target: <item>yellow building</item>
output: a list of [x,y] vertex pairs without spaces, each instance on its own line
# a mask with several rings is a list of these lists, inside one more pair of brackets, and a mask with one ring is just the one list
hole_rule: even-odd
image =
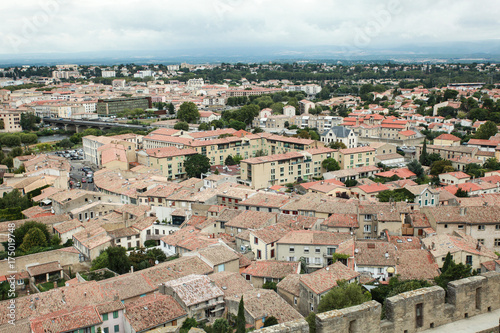
[[366,166],[371,166],[375,165],[375,148],[367,146],[363,147],[359,147],[346,149],[340,149],[338,152],[338,161],[341,169],[349,169]]
[[20,123],[20,116],[21,116],[20,112],[12,111],[0,111],[0,122],[3,122],[3,130],[1,131],[10,132],[18,132],[22,131],[22,129]]
[[445,133],[444,133],[435,138],[433,142],[433,145],[444,146],[460,146],[461,144],[461,139],[451,134]]
[[161,171],[163,176],[173,179],[182,179],[186,178],[184,163],[187,157],[188,156],[196,154],[196,150],[187,148],[188,149],[181,149],[174,147],[165,147],[163,148],[147,149],[137,153],[139,163],[144,165]]
[[300,180],[309,180],[313,177],[320,177],[325,170],[320,165],[325,158],[334,157],[335,150],[324,147],[323,148],[309,149],[303,152],[294,152],[280,153],[267,156],[258,157],[242,160],[240,164],[241,168],[241,180],[254,189],[266,188],[276,184],[280,184],[293,183]]

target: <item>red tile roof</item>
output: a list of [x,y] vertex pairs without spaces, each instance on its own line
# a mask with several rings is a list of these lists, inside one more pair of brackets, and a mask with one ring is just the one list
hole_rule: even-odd
[[461,139],[451,134],[445,133],[444,133],[433,139],[436,140],[447,140],[457,142],[457,141],[461,141]]
[[291,262],[272,260],[265,260],[261,261],[255,261],[240,274],[255,276],[256,277],[263,277],[281,279],[285,277],[290,274],[296,274],[300,273],[300,262]]

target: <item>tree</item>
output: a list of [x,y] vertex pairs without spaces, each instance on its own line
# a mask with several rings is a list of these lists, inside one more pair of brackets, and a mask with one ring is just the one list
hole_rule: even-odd
[[47,239],[43,232],[39,229],[37,228],[33,228],[28,231],[28,232],[24,237],[22,243],[20,247],[21,250],[25,252],[29,252],[32,248],[37,247],[43,247],[47,246]]
[[213,333],[228,333],[232,331],[227,320],[223,318],[220,318],[215,320],[212,326]]
[[494,122],[490,121],[485,121],[487,122],[483,124],[478,128],[474,137],[478,139],[488,139],[492,136],[494,136],[498,131],[497,125]]
[[318,310],[320,313],[336,309],[341,309],[352,306],[358,305],[371,300],[371,295],[368,291],[364,291],[362,286],[358,283],[349,283],[345,281],[338,281],[337,286],[331,289],[320,301],[318,308]]
[[179,130],[189,131],[189,124],[187,122],[181,121],[182,122],[178,122],[174,125],[174,129]]
[[490,170],[500,170],[500,164],[496,158],[489,158],[483,165],[484,168]]
[[[441,274],[437,277],[434,278],[436,284],[440,286],[445,289],[449,282],[464,278],[471,277],[469,276],[477,275],[477,271],[473,270],[470,265],[465,265],[461,263],[457,264],[451,258],[445,258],[445,262],[441,270]],[[447,257],[448,257],[449,253],[448,252]],[[448,259],[448,264],[446,261]]]
[[21,140],[19,136],[10,134],[2,136],[1,140],[1,144],[9,147],[13,147],[20,146],[21,144]]
[[193,102],[185,102],[181,104],[177,113],[177,118],[181,120],[182,121],[189,123],[194,123],[198,121],[200,117],[200,114],[196,106]]
[[40,118],[31,113],[21,113],[20,120],[20,124],[23,131],[31,131],[35,129],[36,128],[36,124],[40,122],[41,120]]
[[452,164],[450,160],[440,160],[432,163],[430,171],[430,174],[436,176],[443,173],[450,172],[454,171]]
[[108,252],[104,251],[102,251],[98,257],[91,261],[91,271],[100,269],[105,268],[107,268],[108,264]]
[[229,127],[234,129],[237,130],[244,130],[246,128],[246,124],[244,122],[236,120],[231,120],[228,125]]
[[38,143],[38,136],[35,134],[21,133],[20,136],[21,142],[26,145]]
[[414,173],[417,177],[418,178],[422,178],[424,175],[424,170],[421,164],[415,159],[411,161],[410,161],[407,166],[410,171]]
[[74,144],[71,140],[66,138],[57,143],[57,146],[64,148],[70,148],[74,146]]
[[388,202],[392,201],[396,202],[400,202],[404,201],[409,202],[414,202],[415,197],[410,191],[405,188],[400,188],[402,189],[389,190],[381,191],[381,192],[377,194],[377,197],[380,202]]
[[272,290],[277,291],[277,282],[271,281],[267,281],[269,282],[264,283],[262,287],[264,289],[268,289]]
[[312,333],[316,333],[316,316],[315,312],[310,312],[308,316],[304,319],[308,322],[309,328],[309,332]]
[[346,187],[353,187],[357,185],[358,183],[358,181],[354,179],[347,179],[344,183]]
[[459,92],[455,90],[447,89],[444,93],[444,101],[451,100],[449,99],[453,100],[458,96]]
[[187,333],[192,328],[196,328],[198,325],[198,323],[195,318],[188,317],[183,323],[180,330],[180,333]]
[[184,164],[185,170],[188,177],[201,177],[201,174],[210,171],[210,161],[208,157],[204,155],[198,154],[190,155],[186,158]]
[[[19,241],[16,242],[16,247],[18,247],[22,245],[21,239],[24,243],[24,239],[29,232],[34,229],[38,229],[43,235],[46,242],[50,239],[50,233],[48,230],[46,225],[42,223],[33,221],[28,221],[21,226],[15,229],[14,232],[14,238]],[[15,206],[15,204],[11,205]]]
[[270,316],[265,319],[264,327],[267,327],[277,325],[279,324],[278,320],[273,316]]
[[455,194],[456,197],[469,197],[469,195],[467,191],[465,190],[460,189],[462,188],[458,188]]
[[243,161],[243,157],[241,155],[237,155],[233,157],[233,159],[236,165],[239,165],[241,161],[242,159]]
[[333,171],[340,170],[340,166],[338,162],[334,159],[330,157],[322,161],[322,167],[328,171],[328,172]]
[[335,149],[345,149],[348,147],[342,142],[331,142],[329,145],[330,148]]
[[226,158],[224,163],[226,164],[224,165],[228,165],[231,166],[236,164],[236,163],[231,155],[228,155],[227,158]]
[[425,138],[424,141],[421,154],[419,158],[419,161],[421,165],[426,165],[426,167],[428,162],[427,144]]
[[210,125],[207,123],[201,123],[198,128],[201,131],[205,131],[210,130]]
[[465,168],[465,173],[469,174],[472,177],[479,178],[484,176],[485,172],[485,171],[479,164],[475,163],[469,163],[471,164],[467,164]]
[[171,115],[175,114],[175,108],[173,104],[174,103],[169,103],[167,106],[168,111],[169,115]]
[[245,322],[244,306],[243,295],[240,300],[238,308],[238,312],[236,320],[236,333],[245,333],[246,329],[245,331],[246,320]]

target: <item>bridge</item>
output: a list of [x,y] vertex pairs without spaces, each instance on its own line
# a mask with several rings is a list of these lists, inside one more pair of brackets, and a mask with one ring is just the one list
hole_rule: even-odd
[[120,123],[85,120],[78,120],[59,118],[43,118],[43,122],[47,124],[53,124],[63,126],[65,130],[73,130],[77,133],[84,130],[89,128],[93,128],[102,130],[119,127],[120,128],[124,128],[140,130],[148,130],[152,128],[151,126],[143,125],[124,124]]

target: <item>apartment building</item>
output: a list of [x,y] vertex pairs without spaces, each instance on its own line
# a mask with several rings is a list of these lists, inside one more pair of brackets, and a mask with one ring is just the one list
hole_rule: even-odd
[[[292,262],[304,258],[308,269],[313,270],[317,270],[332,264],[335,262],[334,257],[336,253],[348,254],[350,257],[354,252],[354,245],[353,236],[349,233],[333,233],[326,231],[298,230],[291,231],[276,242],[277,246],[277,260],[289,261]],[[350,259],[343,259],[342,262],[347,265]]]
[[339,162],[341,169],[350,169],[357,168],[365,166],[375,166],[375,153],[376,149],[369,146],[362,147],[351,148],[343,149],[339,149],[337,161]]
[[358,143],[358,138],[354,131],[345,127],[339,126],[334,126],[321,134],[321,141],[326,144],[334,143],[339,142],[343,143],[347,148],[353,148],[357,147]]
[[123,134],[125,135],[120,135],[109,137],[102,136],[98,137],[92,135],[83,137],[82,139],[84,155],[84,159],[100,167],[102,163],[102,151],[105,150],[102,146],[109,145],[119,145],[123,147],[124,153],[128,162],[135,162],[137,158],[136,153],[136,149],[140,147],[140,143],[142,137],[134,134]]
[[137,108],[143,109],[152,108],[152,102],[151,97],[136,97],[134,98],[125,98],[103,99],[99,99],[97,102],[97,112],[100,116],[104,116],[115,115],[118,113],[125,111],[126,108],[131,110]]
[[3,123],[3,128],[0,128],[1,131],[8,132],[18,132],[22,131],[22,128],[20,124],[21,113],[20,112],[12,111],[0,110],[0,124]]
[[334,153],[333,149],[322,147],[324,148],[310,149],[303,152],[290,152],[279,154],[274,154],[269,156],[255,157],[241,161],[241,181],[255,189],[260,189],[269,187],[278,184],[282,185],[288,183],[293,183],[299,180],[308,180],[314,177],[320,177],[324,171],[321,164],[324,159],[333,157]]
[[176,147],[164,147],[162,148],[148,149],[137,152],[138,162],[141,164],[161,171],[163,176],[172,179],[186,179],[186,174],[184,164],[185,161],[188,156],[198,154],[194,149],[180,149]]

